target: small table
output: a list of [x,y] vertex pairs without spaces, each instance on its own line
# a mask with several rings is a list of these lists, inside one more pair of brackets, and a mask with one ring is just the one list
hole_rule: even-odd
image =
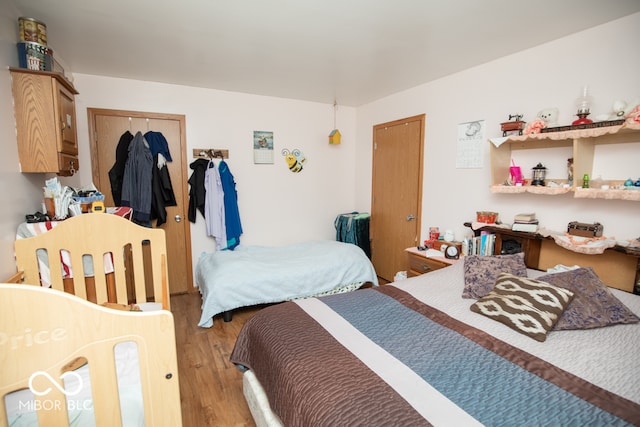
[[415,247],[412,247],[405,249],[408,255],[407,277],[414,277],[440,269],[447,267],[460,261],[460,259],[447,259],[442,252],[433,249],[419,250]]

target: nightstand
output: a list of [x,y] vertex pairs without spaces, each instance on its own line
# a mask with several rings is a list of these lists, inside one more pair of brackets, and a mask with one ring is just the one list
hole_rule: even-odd
[[[407,277],[414,277],[440,269],[451,265],[460,260],[449,259],[445,258],[443,254],[439,255],[439,251],[432,250],[426,251],[421,251],[414,247],[410,247],[405,250],[407,253],[408,258],[407,271]],[[435,255],[427,257],[427,253]]]

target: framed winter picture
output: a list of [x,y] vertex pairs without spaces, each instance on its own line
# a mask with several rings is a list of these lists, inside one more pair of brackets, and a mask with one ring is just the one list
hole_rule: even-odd
[[274,164],[274,155],[273,132],[267,131],[253,131],[254,164]]

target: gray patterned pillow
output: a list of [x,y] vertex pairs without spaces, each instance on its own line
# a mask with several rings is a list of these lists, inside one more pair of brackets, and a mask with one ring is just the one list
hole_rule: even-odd
[[521,333],[541,342],[545,341],[548,333],[554,326],[573,297],[573,292],[566,289],[554,286],[539,280],[519,277],[506,273],[501,273],[494,288],[489,294],[477,301],[470,307],[471,311],[481,314],[500,322]]
[[640,318],[632,312],[617,298],[613,295],[605,284],[600,279],[592,268],[588,267],[538,277],[538,279],[557,286],[568,289],[574,292],[575,296],[553,329],[555,330],[592,329],[617,324],[635,323],[640,322]]
[[500,273],[509,273],[521,277],[527,277],[527,270],[524,261],[524,252],[515,254],[490,256],[481,256],[473,255],[464,257],[464,289],[462,294],[462,298],[469,298],[478,299],[483,297],[489,293],[493,288]]

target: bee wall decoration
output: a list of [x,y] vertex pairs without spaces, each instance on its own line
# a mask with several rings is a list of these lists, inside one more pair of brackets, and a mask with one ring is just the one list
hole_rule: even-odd
[[299,149],[294,149],[290,151],[286,148],[284,148],[281,153],[284,157],[287,164],[291,172],[298,173],[302,171],[304,162],[306,161],[306,157],[304,155]]

